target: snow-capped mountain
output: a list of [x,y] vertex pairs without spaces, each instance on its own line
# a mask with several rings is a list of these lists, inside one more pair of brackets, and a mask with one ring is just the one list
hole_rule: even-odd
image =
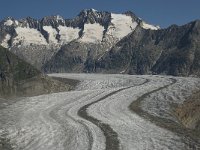
[[65,19],[59,15],[55,16],[45,17],[40,20],[34,19],[29,17],[21,20],[16,20],[10,17],[5,19],[0,22],[0,44],[27,61],[39,68],[45,63],[60,50],[62,46],[70,43],[75,42],[84,47],[83,49],[91,50],[91,47],[87,45],[93,45],[92,47],[99,47],[100,51],[99,54],[104,54],[102,53],[108,50],[121,39],[129,34],[134,31],[137,26],[141,26],[145,29],[157,30],[159,27],[147,24],[147,23],[137,17],[131,12],[127,12],[122,14],[118,14],[107,12],[100,12],[96,10],[92,9],[85,9],[78,14],[78,16],[72,19]]

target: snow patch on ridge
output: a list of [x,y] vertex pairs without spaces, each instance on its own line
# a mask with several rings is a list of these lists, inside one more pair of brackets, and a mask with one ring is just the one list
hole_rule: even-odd
[[60,16],[58,15],[56,16],[57,20],[62,20],[64,19]]
[[43,36],[37,29],[29,28],[21,27],[17,27],[15,30],[17,34],[18,35],[14,38],[13,43],[15,45],[19,44],[22,45],[27,46],[31,44],[47,45],[46,39]]
[[19,25],[19,22],[16,20],[14,21],[16,25]]
[[113,14],[112,12],[111,16],[112,18],[111,23],[113,24],[109,26],[107,34],[110,35],[111,35],[119,39],[123,38],[124,37],[133,31],[134,31],[134,30],[138,24],[136,23],[138,22],[133,22],[131,17],[129,16],[128,16],[121,14]]
[[60,15],[56,15],[56,20],[57,22],[60,21],[64,22],[63,16],[62,18]]
[[58,26],[59,32],[61,43],[61,44],[65,43],[64,44],[71,42],[71,41],[76,39],[79,38],[79,34],[80,30],[79,28],[75,28],[63,26]]
[[147,23],[143,21],[142,24],[142,28],[147,29],[153,30],[157,30],[161,28],[159,26],[155,26],[148,24]]
[[14,22],[10,19],[8,19],[5,23],[4,21],[4,25],[9,26],[13,25]]
[[103,37],[104,27],[97,23],[93,23],[95,24],[85,24],[84,27],[83,35],[80,40],[81,42],[85,42],[86,44],[86,42],[91,43],[101,42]]
[[97,12],[97,10],[92,8],[91,10],[94,12]]
[[51,26],[43,26],[43,29],[48,32],[49,36],[49,43],[57,44],[58,42],[56,38],[57,33],[58,34],[56,30],[57,29],[55,29]]
[[1,45],[6,48],[8,48],[9,47],[8,42],[10,40],[11,36],[12,35],[8,34],[4,37],[6,38],[2,41]]

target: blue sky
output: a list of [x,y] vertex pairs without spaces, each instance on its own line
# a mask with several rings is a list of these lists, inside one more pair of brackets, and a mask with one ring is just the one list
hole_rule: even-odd
[[181,25],[196,19],[200,19],[200,0],[1,0],[0,15],[0,20],[8,16],[11,16],[17,19],[22,18],[29,16],[35,18],[41,18],[45,16],[54,15],[58,14],[66,18],[72,18],[78,14],[82,9],[89,8],[93,8],[101,11],[102,10],[114,12],[119,13],[124,12],[129,10],[134,12],[137,16],[142,18],[149,23],[162,26],[160,27],[166,27],[172,24],[176,24]]

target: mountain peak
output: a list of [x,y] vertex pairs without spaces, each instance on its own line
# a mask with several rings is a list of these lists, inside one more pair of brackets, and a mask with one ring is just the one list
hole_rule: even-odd
[[44,20],[64,20],[62,16],[58,15],[54,15],[50,16],[47,16],[41,19]]
[[97,12],[97,10],[93,8],[89,9],[94,12]]
[[91,9],[84,9],[80,12],[97,12],[99,11],[93,8],[89,8]]
[[3,25],[8,26],[13,26],[11,25],[15,24],[16,21],[15,20],[13,17],[5,17],[7,18],[3,19],[1,23],[3,22]]
[[100,12],[92,8],[88,9],[84,9],[80,12],[78,16],[85,16],[85,17],[90,15],[94,15],[98,13],[100,13]]

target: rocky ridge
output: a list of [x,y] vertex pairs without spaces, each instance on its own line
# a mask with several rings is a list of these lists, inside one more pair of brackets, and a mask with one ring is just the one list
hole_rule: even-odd
[[200,36],[200,31],[199,20],[194,21],[182,26],[173,25],[165,29],[150,25],[146,23],[131,12],[127,12],[122,14],[116,14],[108,12],[102,12],[92,9],[87,9],[80,12],[79,15],[72,19],[64,19],[60,16],[55,16],[45,17],[40,20],[33,19],[29,17],[21,20],[16,20],[12,18],[7,18],[0,23],[0,42],[4,47],[8,47],[10,50],[21,58],[30,63],[39,69],[46,73],[57,72],[86,72],[117,73],[140,74],[160,74],[180,76],[200,76],[200,64],[199,60],[200,54],[199,46]]
[[82,45],[86,45],[87,48],[83,50],[89,51],[91,47],[87,45],[93,45],[96,47],[100,47],[101,51],[105,51],[110,48],[118,41],[133,31],[134,31],[135,27],[139,25],[148,28],[157,29],[159,28],[147,24],[131,12],[127,12],[123,14],[117,14],[106,12],[100,12],[96,10],[92,9],[86,9],[77,14],[79,15],[72,19],[65,19],[59,15],[55,16],[44,17],[40,20],[34,19],[30,17],[23,19],[19,20],[9,17],[0,22],[0,41],[1,45],[5,47],[10,49],[10,51],[14,53],[23,59],[35,66],[39,69],[53,56],[61,49],[61,47],[74,41]]
[[96,62],[96,70],[101,71],[116,73],[143,74],[162,74],[180,76],[189,76],[191,75],[196,76],[200,75],[200,38],[200,21],[196,20],[185,25],[179,26],[173,25],[168,28],[155,31],[149,30],[145,30],[138,26],[135,31],[131,34],[126,37],[119,42],[108,52]]

